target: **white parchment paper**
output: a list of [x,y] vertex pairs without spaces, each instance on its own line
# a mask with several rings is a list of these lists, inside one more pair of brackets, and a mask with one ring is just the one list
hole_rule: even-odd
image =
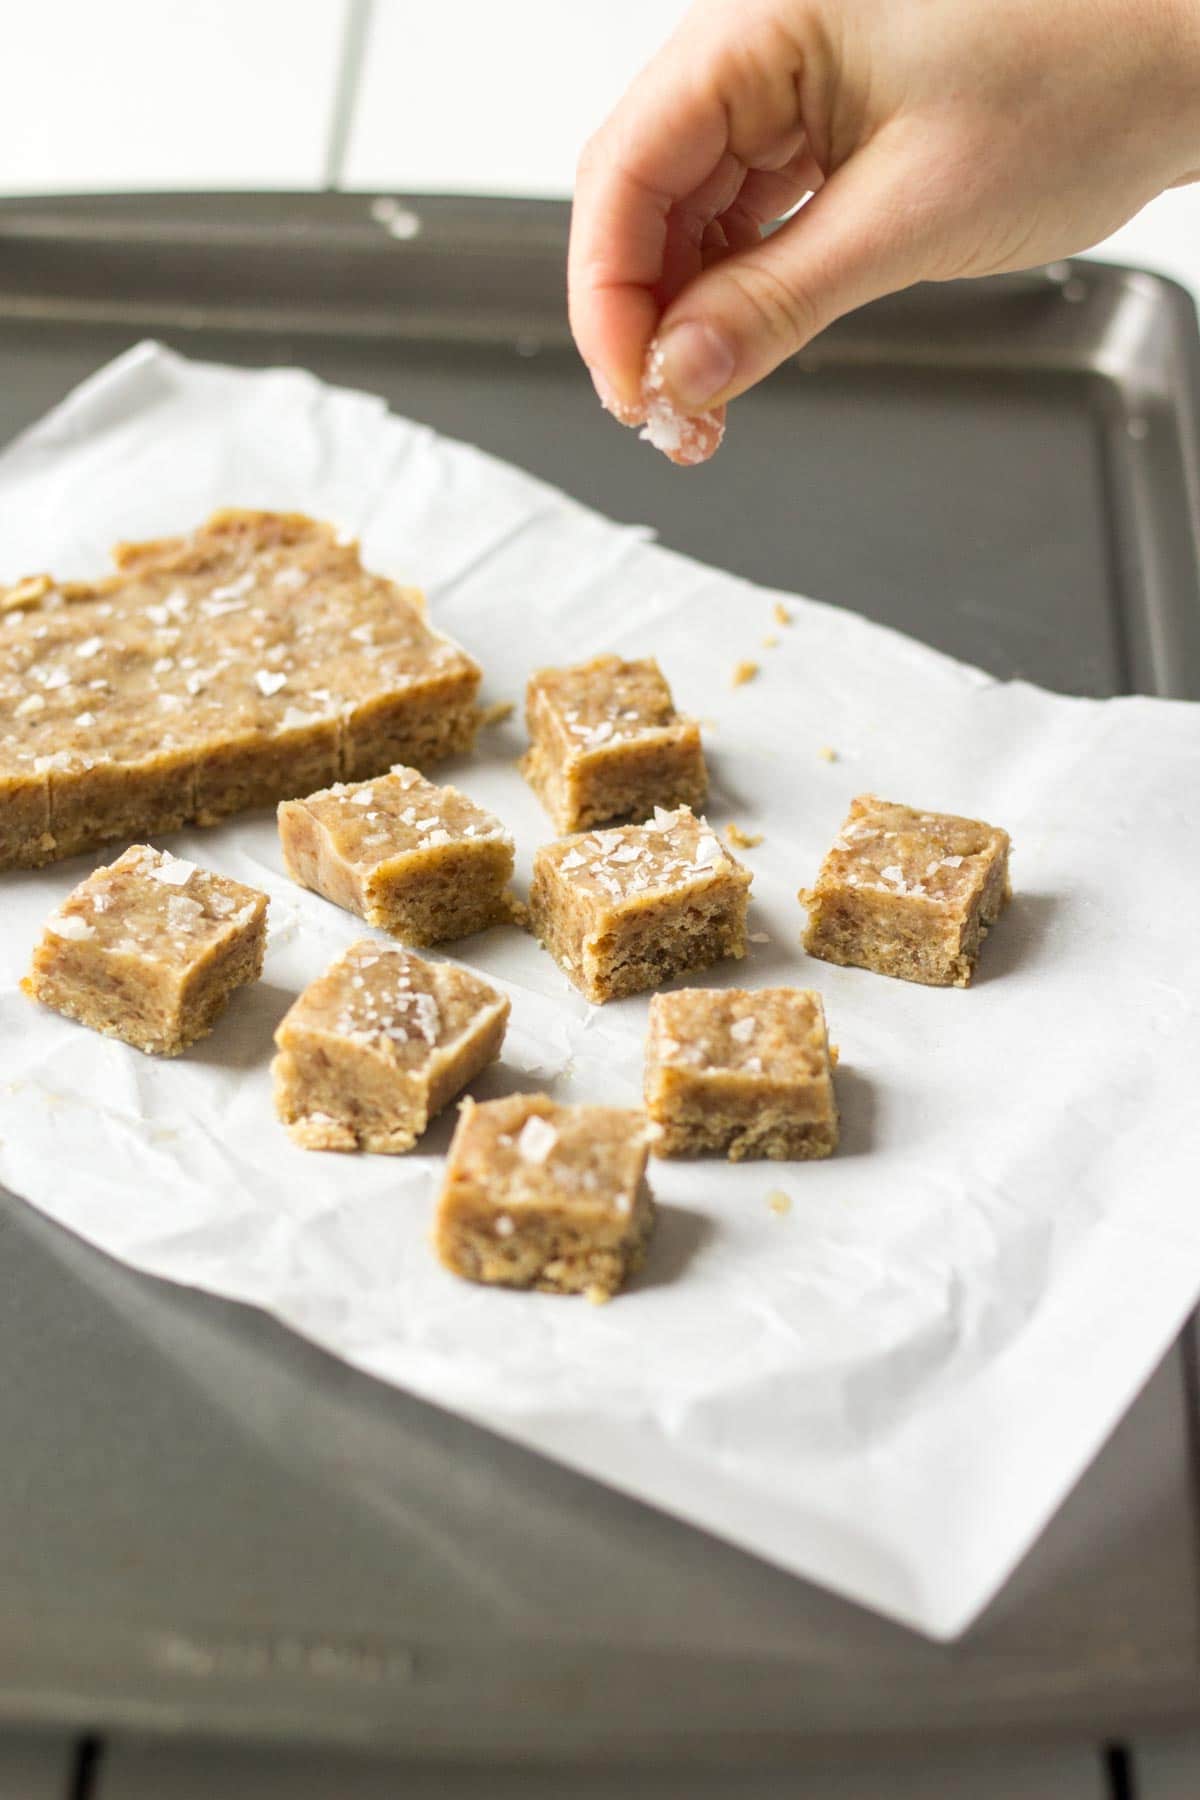
[[[440,1270],[427,1242],[448,1118],[407,1158],[336,1158],[293,1149],[271,1112],[271,1031],[293,997],[361,927],[284,879],[270,816],[176,836],[168,847],[269,892],[273,930],[263,983],[237,998],[213,1035],[181,1060],[161,1064],[31,1006],[16,987],[45,914],[100,856],[0,879],[0,1181],[108,1253],[153,1274],[257,1304],[342,1358],[940,1638],[960,1633],[1009,1573],[1146,1377],[1200,1291],[1200,955],[1198,944],[1200,707],[1141,699],[1089,703],[1000,682],[833,607],[795,599],[790,627],[773,623],[774,595],[654,547],[645,530],[613,526],[536,480],[299,371],[234,372],[140,346],[88,382],[0,457],[0,574],[94,575],[114,539],[184,530],[224,503],[306,509],[361,535],[368,565],[429,589],[435,619],[481,659],[490,697],[519,699],[529,667],[609,650],[660,657],[682,706],[711,721],[712,818],[765,833],[746,859],[755,871],[752,955],[702,981],[815,985],[840,1045],[844,1148],[824,1165],[654,1164],[663,1224],[635,1288],[609,1306],[481,1290]],[[804,958],[795,888],[809,879],[856,791],[994,820],[1013,833],[1016,900],[987,943],[975,988],[930,991]],[[645,1000],[589,1008],[530,939],[500,930],[453,948],[512,995],[514,1019],[502,1063],[475,1086],[481,1097],[538,1085],[559,1098],[638,1103]],[[522,741],[517,723],[490,730],[454,778],[516,831],[521,875],[549,826],[513,766]],[[752,656],[760,679],[734,690],[732,665]],[[766,1205],[774,1187],[793,1201],[784,1217]]]

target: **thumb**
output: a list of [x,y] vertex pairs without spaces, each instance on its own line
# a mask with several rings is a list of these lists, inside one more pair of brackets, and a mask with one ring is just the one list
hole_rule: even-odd
[[882,294],[898,290],[932,272],[925,251],[931,218],[928,192],[923,203],[914,203],[913,194],[929,176],[894,156],[882,133],[849,159],[789,221],[755,247],[726,257],[695,277],[666,310],[656,336],[663,353],[662,380],[670,399],[685,413],[694,414],[726,403],[756,383],[841,315]]

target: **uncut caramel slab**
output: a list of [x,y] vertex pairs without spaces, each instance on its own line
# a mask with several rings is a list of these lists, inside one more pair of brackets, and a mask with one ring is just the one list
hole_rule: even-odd
[[975,819],[921,811],[867,795],[856,797],[812,888],[799,892],[809,918],[803,948],[817,958],[927,985],[966,987],[970,982],[984,937],[1010,897],[1008,833]]
[[296,1142],[306,1149],[397,1154],[411,1149],[432,1119],[500,1050],[510,1009],[509,1000],[471,972],[446,964],[433,964],[401,948],[366,939],[353,943],[295,1002],[276,1031],[277,1056],[272,1065],[276,1110]]
[[435,1224],[435,1245],[441,1262],[454,1273],[476,1282],[607,1300],[642,1265],[656,1215],[645,1177],[649,1129],[639,1112],[601,1106],[556,1104],[541,1094],[520,1094],[478,1105],[464,1101],[447,1161]]
[[396,761],[422,766],[470,747],[477,729],[480,669],[459,647],[429,627],[421,594],[363,570],[356,544],[341,540],[330,526],[297,514],[225,510],[188,536],[116,548],[117,573],[90,585],[33,578],[0,592],[0,868],[38,866],[121,836],[149,836],[193,821],[207,824],[239,811],[384,770]]
[[234,991],[260,976],[265,948],[267,897],[256,890],[145,845],[134,845],[112,864],[97,869],[77,886],[47,922],[22,989],[32,998],[80,1024],[151,1054],[175,1056],[211,1029]]
[[435,786],[410,767],[396,766],[386,775],[358,783],[342,784],[279,806],[278,824],[285,867],[293,880],[409,943],[430,944],[466,936],[513,917],[508,884],[514,868],[514,843],[500,821],[455,788]]
[[838,1117],[823,1007],[820,996],[809,989],[687,990],[652,996],[643,1093],[648,1116],[660,1128],[652,1148],[657,1155],[720,1154],[732,1161],[754,1158],[806,1160],[830,1155],[839,1142]]
[[561,833],[573,832],[619,820],[643,821],[658,807],[702,806],[707,796],[707,774],[698,723],[677,713],[668,684],[654,658],[630,661],[605,654],[575,667],[538,669],[530,678],[526,696],[526,720],[531,742],[520,767]]
[[671,812],[659,809],[647,823],[570,836],[541,848],[536,854],[529,898],[529,922],[534,934],[588,999],[597,1004],[662,985],[676,975],[744,954],[750,873],[724,849],[705,820],[683,807]]

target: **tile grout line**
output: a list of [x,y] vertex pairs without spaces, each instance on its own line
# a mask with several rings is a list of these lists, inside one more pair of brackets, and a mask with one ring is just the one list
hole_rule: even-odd
[[335,191],[341,189],[352,125],[361,87],[361,78],[373,21],[374,0],[347,0],[346,10],[323,170],[325,190]]

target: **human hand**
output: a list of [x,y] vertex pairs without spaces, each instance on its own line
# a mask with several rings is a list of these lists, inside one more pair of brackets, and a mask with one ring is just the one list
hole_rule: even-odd
[[[604,402],[624,423],[651,423],[647,434],[678,461],[702,461],[718,444],[724,407],[849,309],[920,280],[944,280],[1029,267],[1076,253],[1111,233],[1165,187],[1200,177],[1200,4],[1195,0],[713,0],[699,0],[583,152],[577,179],[569,263],[571,329]],[[762,232],[810,193],[813,197],[770,236]]]

